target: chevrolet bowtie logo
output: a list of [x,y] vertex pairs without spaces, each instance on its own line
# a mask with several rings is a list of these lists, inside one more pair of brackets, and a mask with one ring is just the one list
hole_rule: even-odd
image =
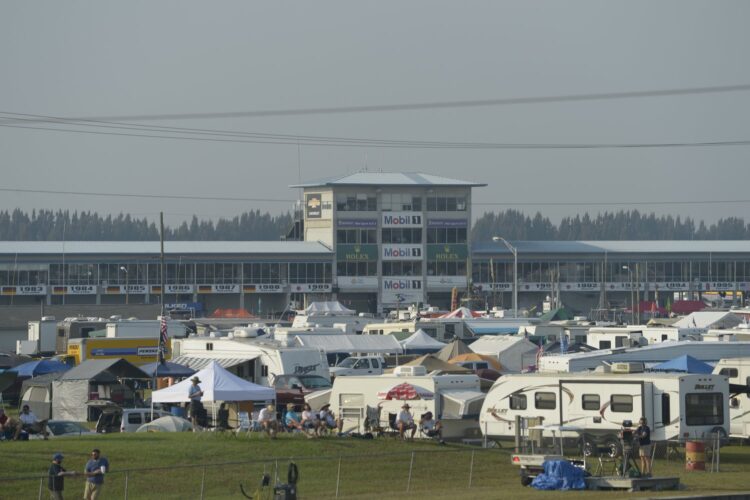
[[310,198],[308,201],[308,206],[314,209],[319,207],[321,204],[321,202],[319,198]]

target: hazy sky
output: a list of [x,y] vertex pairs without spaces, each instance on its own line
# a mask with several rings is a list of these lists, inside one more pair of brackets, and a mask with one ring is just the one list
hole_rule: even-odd
[[[378,105],[694,88],[750,84],[750,1],[404,1],[353,2],[184,1],[3,2],[0,7],[0,112],[80,118]],[[577,203],[750,199],[750,146],[649,149],[461,150],[254,144],[256,143],[208,142],[66,132],[0,127],[1,188],[291,200],[297,196],[288,184],[365,169],[386,171],[417,171],[483,182],[490,185],[475,190],[475,216],[485,210],[510,207],[513,203]],[[680,143],[750,140],[750,92],[367,113],[337,113],[244,118],[131,121],[136,124],[278,134],[451,142],[531,143],[531,144]],[[156,218],[163,210],[169,224],[194,215],[216,218],[257,208],[277,213],[290,208],[291,203],[87,197],[0,191],[0,209],[67,208]],[[713,220],[724,216],[747,216],[750,203],[654,206],[515,206],[531,214],[538,209],[557,222],[561,216],[586,211],[637,209]],[[114,133],[145,133],[120,129],[68,125],[59,128]],[[20,124],[0,115],[0,124]],[[491,207],[480,203],[508,203],[507,207]],[[22,124],[35,127],[51,127],[39,122]]]

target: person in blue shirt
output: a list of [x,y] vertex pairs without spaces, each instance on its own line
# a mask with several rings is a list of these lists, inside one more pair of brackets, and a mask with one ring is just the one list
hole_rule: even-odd
[[202,389],[198,384],[201,382],[198,376],[194,376],[191,380],[192,384],[189,389],[190,409],[190,414],[193,426],[193,431],[197,432],[199,428],[198,421],[199,415],[203,407],[201,399],[204,395]]
[[288,403],[286,412],[284,418],[285,427],[289,430],[297,430],[302,431],[303,429],[299,416],[297,412],[295,412],[295,407],[293,403]]
[[98,500],[103,489],[104,475],[108,472],[109,468],[108,460],[100,455],[100,449],[93,449],[91,453],[91,457],[86,464],[84,474],[86,478],[85,488],[83,496],[84,500]]
[[639,452],[641,467],[641,474],[645,476],[651,476],[651,442],[650,435],[651,431],[649,426],[647,424],[647,419],[642,416],[639,422],[639,426],[636,430],[635,436],[638,440],[639,444]]

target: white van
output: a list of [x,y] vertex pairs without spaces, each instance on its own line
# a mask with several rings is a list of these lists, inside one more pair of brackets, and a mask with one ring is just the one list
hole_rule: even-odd
[[[120,427],[120,432],[134,432],[143,424],[151,422],[151,408],[136,408],[134,409],[123,409],[122,412]],[[161,417],[170,415],[170,413],[162,410],[153,409],[153,418],[156,419]]]

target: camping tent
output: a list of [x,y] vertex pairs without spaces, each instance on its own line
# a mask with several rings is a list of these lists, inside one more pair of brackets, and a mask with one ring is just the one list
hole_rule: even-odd
[[141,425],[135,432],[180,432],[191,431],[193,427],[192,423],[187,419],[171,415],[158,418],[148,423]]
[[63,374],[59,379],[52,382],[52,418],[57,419],[80,421],[88,421],[88,409],[87,402],[92,399],[110,399],[116,403],[128,403],[128,399],[133,399],[131,390],[121,383],[121,379],[140,379],[144,380],[149,377],[136,366],[123,359],[85,360],[79,365]]
[[440,360],[447,361],[454,357],[459,355],[473,352],[466,343],[459,339],[455,339],[452,341],[434,355]]
[[497,359],[500,363],[505,371],[514,372],[520,372],[527,367],[534,364],[538,347],[522,335],[511,335],[499,336],[490,335],[481,337],[470,345],[471,350],[477,353],[491,356]]
[[473,318],[481,316],[481,313],[472,311],[466,307],[460,307],[452,311],[438,317],[441,318]]
[[[275,389],[252,383],[231,373],[213,360],[207,367],[194,375],[201,380],[200,385],[204,395],[202,401],[271,401],[275,399]],[[152,400],[156,403],[172,403],[189,402],[189,388],[193,383],[189,380],[185,380],[179,383],[152,393]]]
[[167,362],[161,363],[155,362],[140,366],[142,367],[139,368],[151,377],[155,376],[158,377],[172,377],[179,378],[188,377],[194,374],[196,370],[180,364],[172,362]]
[[415,332],[414,334],[403,340],[400,343],[406,354],[422,354],[435,352],[443,348],[446,344],[435,339],[429,336],[424,330],[420,329]]
[[652,371],[676,372],[680,372],[700,374],[709,374],[713,372],[713,367],[705,362],[698,360],[689,355],[683,355],[669,361],[664,362],[652,367]]
[[427,354],[404,364],[403,366],[424,366],[428,373],[437,370],[446,373],[467,374],[472,373],[469,369],[456,365],[444,361],[431,354]]
[[41,420],[52,418],[52,382],[61,378],[64,372],[53,372],[24,380],[21,385],[20,400],[21,405],[28,404],[32,412]]
[[8,371],[12,371],[17,373],[19,377],[34,377],[50,373],[68,371],[71,367],[55,359],[40,359],[21,364],[9,369]]

